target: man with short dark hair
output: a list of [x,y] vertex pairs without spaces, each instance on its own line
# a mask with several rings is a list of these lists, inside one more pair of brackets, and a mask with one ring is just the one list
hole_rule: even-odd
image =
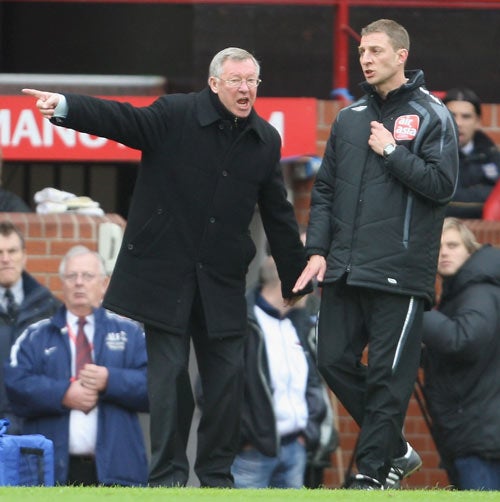
[[459,87],[448,90],[443,101],[454,117],[458,127],[459,139],[459,171],[457,188],[452,200],[448,206],[446,211],[446,215],[464,219],[482,218],[484,204],[493,189],[500,178],[500,151],[491,139],[481,129],[481,101],[473,90]]
[[[457,135],[451,115],[442,102],[427,91],[422,70],[405,71],[410,42],[406,29],[394,20],[380,19],[363,28],[359,48],[359,59],[366,80],[362,86],[366,93],[361,99],[340,111],[336,118],[312,192],[310,221],[307,233],[306,246],[310,259],[296,286],[297,291],[315,276],[323,285],[318,330],[318,366],[325,380],[361,428],[356,454],[357,474],[346,483],[350,489],[380,489],[386,485],[394,487],[422,464],[420,458],[402,435],[403,424],[419,367],[423,310],[433,302],[435,273],[441,229],[446,205],[452,197],[456,182],[458,163]],[[367,364],[362,357],[366,346],[368,350]]]
[[18,228],[10,221],[0,221],[0,360],[2,364],[0,368],[0,416],[10,420],[8,434],[19,434],[21,429],[21,420],[13,414],[4,387],[4,374],[3,363],[8,359],[12,345],[24,329],[29,325],[53,314],[60,304],[59,300],[44,286],[25,270],[26,264],[28,258],[26,250],[24,237]]

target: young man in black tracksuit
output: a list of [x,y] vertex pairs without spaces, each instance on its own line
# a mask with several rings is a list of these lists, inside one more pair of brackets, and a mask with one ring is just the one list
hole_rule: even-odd
[[[445,207],[453,196],[458,170],[458,148],[455,124],[447,108],[424,88],[424,76],[422,70],[404,71],[409,49],[409,37],[405,29],[395,21],[382,19],[363,28],[359,49],[360,62],[366,81],[362,86],[366,93],[361,99],[340,111],[333,125],[323,161],[312,191],[311,210],[306,246],[310,260],[296,284],[297,291],[314,276],[323,284],[319,321],[318,362],[320,371],[331,388],[361,428],[356,455],[357,475],[347,482],[348,487],[362,489],[382,488],[390,482],[397,484],[422,464],[420,458],[401,436],[404,420],[419,365],[423,311],[433,300],[437,259]],[[367,365],[362,358],[367,345],[368,351]]]

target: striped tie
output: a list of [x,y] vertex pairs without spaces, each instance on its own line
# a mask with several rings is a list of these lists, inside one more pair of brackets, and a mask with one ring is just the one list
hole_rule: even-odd
[[84,326],[86,322],[86,317],[78,317],[78,330],[76,340],[76,363],[75,374],[78,379],[80,372],[84,367],[86,363],[92,363],[91,347],[85,334],[84,330]]

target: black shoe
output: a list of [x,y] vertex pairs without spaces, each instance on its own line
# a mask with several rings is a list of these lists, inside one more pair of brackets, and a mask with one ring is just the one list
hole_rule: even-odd
[[369,476],[361,474],[357,474],[351,478],[348,482],[345,487],[348,489],[369,490],[383,490],[384,486],[377,480]]

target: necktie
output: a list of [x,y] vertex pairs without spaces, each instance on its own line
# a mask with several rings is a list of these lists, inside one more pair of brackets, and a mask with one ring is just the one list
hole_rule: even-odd
[[91,349],[90,343],[88,341],[87,337],[84,332],[84,326],[86,322],[85,317],[78,317],[78,330],[76,340],[76,359],[75,374],[78,379],[80,371],[84,368],[85,364],[92,362]]
[[11,319],[15,319],[17,316],[18,310],[18,306],[16,302],[15,301],[14,296],[11,290],[12,289],[7,289],[6,288],[4,298],[5,296],[6,310],[8,314]]

